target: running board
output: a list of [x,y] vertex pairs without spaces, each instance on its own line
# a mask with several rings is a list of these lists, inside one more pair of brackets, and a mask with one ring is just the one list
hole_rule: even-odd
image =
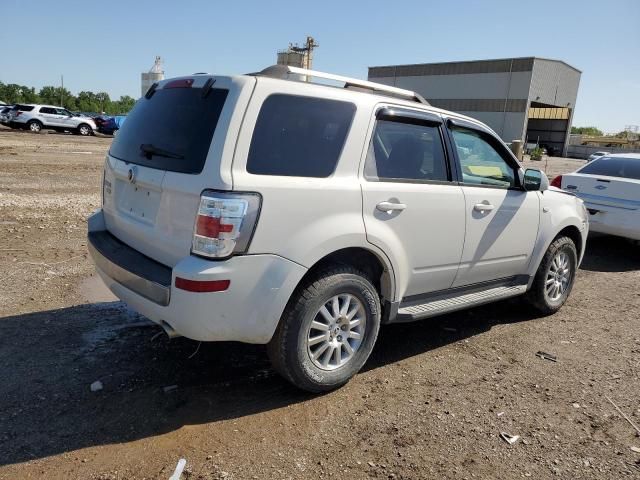
[[424,303],[405,305],[401,304],[395,321],[400,322],[407,322],[435,316],[484,304],[524,294],[527,290],[527,285],[517,285],[515,286],[502,286],[446,298],[441,297]]

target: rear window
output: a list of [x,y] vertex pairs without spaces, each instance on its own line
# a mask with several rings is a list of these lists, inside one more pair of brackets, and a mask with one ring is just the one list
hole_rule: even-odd
[[334,171],[345,142],[356,108],[352,103],[333,100],[278,94],[274,94],[267,98],[261,108],[257,121],[251,144],[247,162],[247,171],[252,174],[309,177],[321,178],[330,176]]
[[216,127],[228,93],[227,89],[211,89],[204,98],[201,88],[171,88],[158,90],[148,99],[143,97],[137,102],[113,141],[110,150],[110,155],[124,161],[153,168],[182,173],[196,174],[202,171]]
[[617,157],[605,157],[607,156],[594,160],[578,171],[579,173],[595,175],[618,177],[640,180],[640,159]]

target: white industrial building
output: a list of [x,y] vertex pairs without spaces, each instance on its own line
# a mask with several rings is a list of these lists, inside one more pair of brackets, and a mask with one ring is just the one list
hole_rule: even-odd
[[487,124],[498,133],[505,142],[516,140],[531,143],[538,143],[548,148],[553,155],[566,154],[573,113],[575,107],[581,71],[562,61],[533,57],[519,58],[369,67],[368,79],[372,81],[412,90],[422,95],[434,106],[474,117]]

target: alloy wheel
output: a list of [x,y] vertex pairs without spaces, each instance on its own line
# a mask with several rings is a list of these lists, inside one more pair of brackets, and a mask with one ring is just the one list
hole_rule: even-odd
[[545,293],[550,301],[555,302],[561,299],[568,289],[572,279],[571,262],[569,256],[566,252],[560,251],[554,257],[547,273],[545,284]]
[[351,294],[339,294],[334,296],[322,305],[309,327],[307,334],[307,350],[312,363],[319,368],[325,370],[334,370],[343,366],[351,360],[362,344],[366,326],[366,313],[362,302],[355,296]]

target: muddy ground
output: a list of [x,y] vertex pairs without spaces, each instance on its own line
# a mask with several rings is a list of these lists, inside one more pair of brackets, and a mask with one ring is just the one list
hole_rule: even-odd
[[[515,300],[413,324],[384,327],[373,355],[362,372],[343,389],[317,397],[296,391],[271,370],[263,347],[231,343],[201,344],[183,339],[168,340],[157,327],[113,299],[96,278],[86,252],[86,216],[100,204],[99,191],[102,162],[111,139],[15,132],[0,128],[0,473],[1,479],[168,479],[180,458],[188,460],[182,479],[347,478],[411,479],[424,478],[542,478],[603,479],[640,478],[640,454],[630,449],[640,446],[640,439],[606,399],[608,395],[635,424],[640,424],[640,248],[618,238],[592,238],[572,296],[560,313],[543,319]],[[570,170],[582,162],[550,158],[546,169],[552,174]],[[499,437],[501,431],[521,437],[513,446]],[[556,363],[536,357],[539,350],[557,355]],[[89,385],[99,380],[104,389],[92,393]]]

